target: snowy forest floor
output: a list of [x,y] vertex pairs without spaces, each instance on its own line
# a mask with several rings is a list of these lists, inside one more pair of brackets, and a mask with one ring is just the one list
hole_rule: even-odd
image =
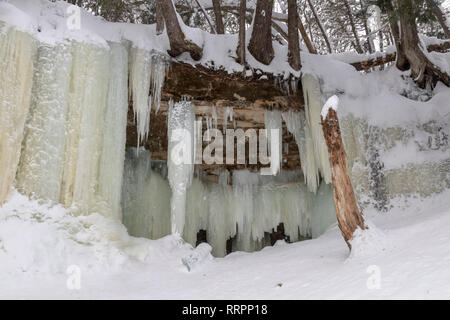
[[[17,217],[15,210],[20,210],[27,215],[38,208],[42,211],[42,206],[16,194],[10,202],[0,208],[0,221],[2,238],[0,242],[0,257],[2,261],[0,276],[0,298],[79,299],[375,299],[392,298],[433,299],[450,298],[450,238],[450,191],[425,200],[409,199],[407,205],[399,199],[396,206],[387,213],[366,210],[365,215],[372,225],[371,230],[356,237],[351,255],[336,225],[318,239],[289,244],[281,243],[254,253],[233,253],[224,258],[206,260],[189,273],[180,260],[192,249],[169,236],[155,241],[131,238],[135,243],[134,252],[139,247],[149,251],[148,257],[140,261],[110,249],[109,244],[105,242],[87,245],[61,236],[61,227],[53,228],[49,218],[32,222],[34,214],[25,219]],[[65,274],[65,265],[81,264],[80,290],[69,290],[67,284],[70,275]],[[63,208],[48,210],[62,213]],[[52,212],[47,215],[55,217],[59,213]],[[97,217],[97,225],[104,218]],[[109,250],[111,255],[105,258],[105,253]],[[376,284],[379,274],[379,289]],[[19,264],[23,269],[18,271]]]

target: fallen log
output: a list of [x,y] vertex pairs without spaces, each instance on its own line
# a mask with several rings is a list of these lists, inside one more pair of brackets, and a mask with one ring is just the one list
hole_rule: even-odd
[[[396,61],[396,53],[395,52],[391,53],[388,53],[381,56],[376,57],[366,60],[350,63],[358,71],[368,71],[372,68],[377,66]],[[427,48],[428,52],[445,52],[450,50],[450,41],[441,43],[428,45]]]

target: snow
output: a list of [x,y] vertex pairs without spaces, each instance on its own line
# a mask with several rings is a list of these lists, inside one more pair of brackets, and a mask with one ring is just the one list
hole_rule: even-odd
[[[0,168],[4,173],[0,179],[0,203],[7,200],[0,210],[0,298],[229,298],[449,298],[450,263],[449,235],[450,217],[450,148],[448,144],[450,90],[439,83],[435,90],[420,90],[406,79],[408,74],[389,67],[384,72],[360,73],[347,63],[359,57],[352,55],[302,55],[305,111],[285,112],[281,115],[298,145],[306,184],[289,181],[300,177],[280,174],[272,180],[244,170],[232,172],[233,186],[227,185],[228,173],[221,174],[221,184],[212,186],[193,178],[193,166],[169,163],[167,180],[155,172],[149,154],[134,149],[128,150],[125,162],[123,201],[124,226],[119,220],[120,212],[118,201],[122,174],[126,95],[123,85],[126,81],[126,47],[147,55],[168,50],[167,35],[156,36],[155,26],[110,23],[81,10],[81,31],[67,28],[67,2],[12,0],[0,4],[0,96],[2,103],[0,122]],[[325,100],[332,97],[325,105],[336,109],[339,95],[339,117],[352,180],[369,229],[355,232],[351,255],[335,223],[327,153],[319,123]],[[237,42],[237,35],[216,36],[182,25],[187,37],[205,48],[200,63],[233,72],[243,70],[233,59]],[[185,129],[192,137],[194,130],[192,104],[186,100],[169,106],[169,158],[181,140],[174,130]],[[223,258],[211,258],[225,255],[227,239],[236,235],[233,245],[239,251],[262,249],[266,234],[281,221],[285,222],[285,230],[294,242],[302,236],[316,238],[288,245],[280,242],[259,252],[235,252]],[[148,88],[156,97],[164,79],[165,63],[154,65],[147,58],[146,69],[156,71],[154,79],[138,79],[144,117],[150,109]],[[268,67],[247,56],[254,73],[272,72],[284,78],[293,72],[288,65],[286,47],[274,44],[276,57]],[[68,62],[58,52],[70,44],[73,69],[68,90],[64,73],[58,74],[45,65],[50,61],[63,66]],[[381,190],[389,200],[386,213],[380,213],[367,198]],[[206,228],[209,245],[201,245],[195,251],[196,231]],[[81,272],[80,290],[72,290],[67,284],[74,270]],[[429,58],[440,66],[448,68],[448,56],[432,53]],[[19,157],[29,105],[31,119],[27,127],[22,164]],[[28,198],[11,188],[18,167],[18,188],[33,198]],[[32,98],[33,57],[38,47],[38,57]],[[55,205],[56,191],[62,169],[60,201],[65,205]],[[207,121],[208,128],[217,128],[217,115],[215,111]],[[57,109],[67,113],[69,121],[49,115]],[[66,130],[65,145],[55,136],[64,126]],[[52,90],[50,81],[54,76],[61,92]],[[374,168],[378,168],[383,177],[373,181]],[[67,111],[54,99],[68,100]],[[185,53],[178,60],[196,64]],[[274,128],[280,128],[280,115],[270,115],[277,120]],[[232,121],[232,109],[225,111]],[[49,118],[49,123],[41,124],[42,118]],[[114,162],[107,161],[112,155],[117,156]],[[142,238],[163,237],[157,241]],[[64,146],[64,160],[59,158]]]
[[[357,235],[353,241],[354,252],[351,256],[338,228],[332,228],[319,238],[288,245],[280,243],[256,253],[234,253],[224,258],[203,260],[189,272],[182,261],[194,253],[190,246],[182,245],[176,238],[168,237],[155,241],[128,237],[128,245],[118,246],[119,242],[106,239],[127,239],[119,225],[112,229],[112,222],[100,216],[75,217],[66,214],[65,208],[40,205],[15,193],[11,201],[0,209],[2,248],[0,252],[2,259],[0,278],[0,298],[82,299],[106,298],[137,299],[343,299],[441,299],[450,297],[450,288],[446,285],[450,280],[450,250],[448,246],[450,231],[450,192],[424,200],[413,199],[406,208],[399,200],[391,211],[381,215],[373,209],[365,210],[365,217],[378,227]],[[69,265],[81,266],[81,290],[69,290],[66,284],[70,275],[65,273]],[[380,289],[370,285],[376,273],[380,273]],[[101,227],[92,228],[93,219],[102,222]]]
[[324,105],[321,112],[321,117],[324,121],[326,119],[329,111],[331,109],[337,112],[338,107],[339,103],[339,99],[338,96],[334,95],[328,99]]

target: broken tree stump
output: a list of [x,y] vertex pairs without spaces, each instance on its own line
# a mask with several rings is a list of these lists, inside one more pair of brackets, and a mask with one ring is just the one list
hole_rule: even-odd
[[365,229],[364,220],[358,207],[351,182],[347,170],[347,158],[343,143],[336,110],[329,107],[325,120],[321,115],[321,122],[325,140],[328,148],[334,194],[334,199],[338,224],[342,234],[350,250],[351,246],[350,242],[354,232],[358,228]]

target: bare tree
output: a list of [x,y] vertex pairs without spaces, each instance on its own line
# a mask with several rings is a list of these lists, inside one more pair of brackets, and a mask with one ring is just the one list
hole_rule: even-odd
[[246,0],[240,0],[239,15],[239,41],[237,50],[238,62],[243,65],[245,65],[246,61]]
[[213,4],[215,19],[216,29],[216,33],[219,34],[224,34],[225,31],[223,22],[223,18],[221,8],[220,0],[212,0]]
[[253,29],[248,48],[250,53],[260,62],[267,65],[273,60],[274,56],[274,52],[272,42],[272,18],[273,0],[257,0],[254,20],[253,25]]
[[298,29],[299,24],[298,22],[299,16],[298,18],[297,5],[296,0],[288,0],[288,58],[290,66],[296,71],[300,70],[301,66]]

